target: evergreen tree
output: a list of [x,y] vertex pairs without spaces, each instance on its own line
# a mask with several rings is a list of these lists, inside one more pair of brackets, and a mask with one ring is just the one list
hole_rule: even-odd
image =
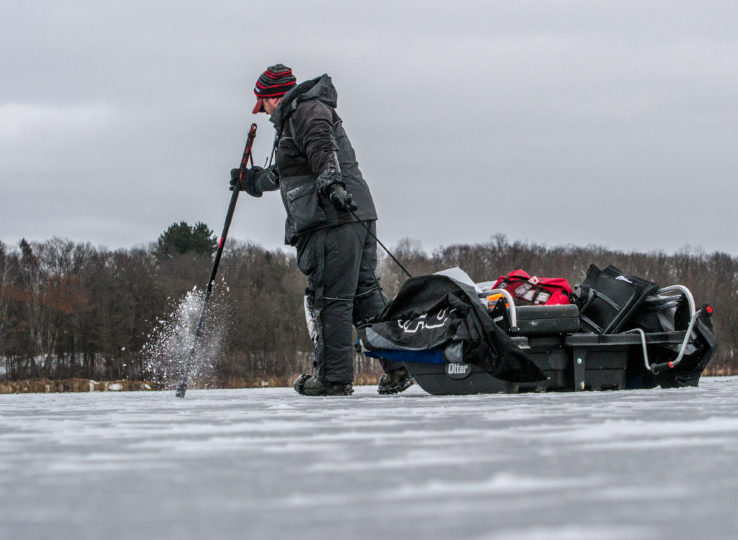
[[193,226],[188,225],[184,220],[179,223],[174,223],[159,237],[156,252],[157,258],[170,258],[179,254],[191,253],[197,255],[211,256],[217,246],[217,241],[213,231],[208,228],[206,224],[198,222]]

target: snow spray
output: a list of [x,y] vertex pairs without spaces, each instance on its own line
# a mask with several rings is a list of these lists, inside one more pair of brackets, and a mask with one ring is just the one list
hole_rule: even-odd
[[[186,363],[195,339],[195,333],[205,294],[204,290],[194,287],[177,302],[173,302],[171,313],[165,318],[158,319],[143,348],[144,364],[151,379],[159,388],[170,390],[175,389],[183,377]],[[211,296],[195,352],[195,360],[191,366],[190,378],[196,386],[208,387],[214,376],[220,352],[224,344],[228,325],[222,322],[228,319],[224,316],[225,308],[224,295],[230,289],[222,282]]]

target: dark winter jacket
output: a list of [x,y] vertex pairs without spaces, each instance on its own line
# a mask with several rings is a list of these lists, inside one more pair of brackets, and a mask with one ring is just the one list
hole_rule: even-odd
[[355,212],[360,220],[375,220],[377,216],[370,190],[360,172],[354,151],[342,125],[342,121],[335,110],[337,103],[337,93],[328,74],[303,82],[284,95],[271,119],[277,132],[276,151],[276,166],[278,174],[257,175],[254,185],[247,190],[253,195],[259,196],[264,191],[280,189],[287,216],[285,231],[286,244],[295,245],[300,235],[323,228],[356,221],[349,212],[337,210],[332,204],[327,195],[332,182],[342,183],[359,208]]

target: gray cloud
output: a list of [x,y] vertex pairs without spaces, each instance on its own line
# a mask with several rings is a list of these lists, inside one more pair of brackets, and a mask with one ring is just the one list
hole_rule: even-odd
[[[687,244],[738,254],[733,227],[738,165],[738,68],[738,13],[731,2],[515,2],[374,2],[370,5],[334,1],[263,4],[225,1],[211,6],[179,2],[131,2],[114,4],[77,1],[17,3],[5,8],[0,30],[0,68],[0,181],[2,197],[0,240],[13,244],[22,237],[41,239],[56,235],[120,248],[152,241],[173,221],[205,221],[219,233],[228,200],[227,171],[237,164],[249,123],[260,124],[254,153],[259,163],[269,154],[273,133],[267,118],[251,116],[253,81],[268,63],[285,62],[302,79],[330,72],[339,91],[339,110],[380,209],[379,234],[388,245],[408,236],[428,249],[453,243],[486,241],[493,235],[550,244],[598,244],[619,249],[674,251]],[[282,244],[283,209],[276,193],[240,200],[231,235],[272,247]]]

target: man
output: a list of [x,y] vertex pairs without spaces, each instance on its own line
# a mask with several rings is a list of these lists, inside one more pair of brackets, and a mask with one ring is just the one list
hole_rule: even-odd
[[[268,68],[257,80],[254,90],[257,100],[252,113],[266,112],[277,131],[272,155],[277,161],[266,168],[254,167],[241,173],[240,169],[231,170],[231,184],[258,198],[265,192],[279,189],[287,212],[285,242],[297,248],[298,268],[309,278],[304,301],[307,323],[315,348],[314,375],[302,374],[294,383],[295,390],[304,396],[347,395],[353,393],[353,326],[372,317],[384,307],[386,300],[375,274],[377,260],[375,230],[376,212],[370,190],[359,169],[353,149],[336,111],[337,94],[329,76],[325,75],[297,84],[290,68],[278,63]],[[404,365],[381,360],[385,374],[379,379],[379,394],[393,394],[405,390],[414,382]]]

